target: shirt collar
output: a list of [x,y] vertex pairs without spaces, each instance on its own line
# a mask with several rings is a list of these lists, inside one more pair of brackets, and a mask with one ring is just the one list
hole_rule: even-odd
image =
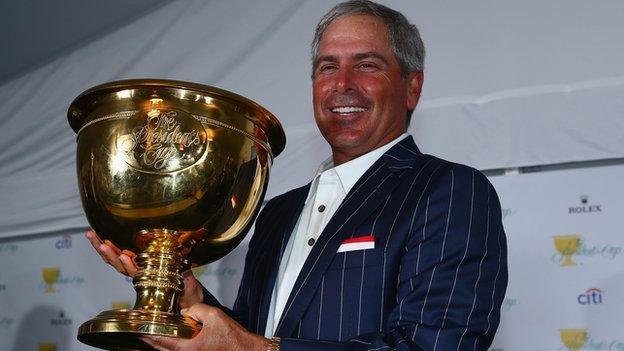
[[314,182],[317,182],[318,177],[324,172],[331,170],[333,168],[340,180],[346,193],[348,193],[363,174],[387,151],[399,142],[410,135],[407,133],[403,133],[395,139],[384,145],[356,158],[335,167],[334,166],[332,157],[330,157],[320,165],[314,180]]

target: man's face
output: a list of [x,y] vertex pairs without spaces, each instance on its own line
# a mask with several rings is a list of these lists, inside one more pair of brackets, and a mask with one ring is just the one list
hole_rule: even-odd
[[406,114],[408,109],[414,109],[418,101],[423,78],[422,72],[413,73],[406,77],[402,77],[399,63],[390,47],[387,27],[380,19],[367,15],[348,15],[334,20],[326,29],[320,41],[313,79],[313,99],[315,119],[320,131],[331,146],[336,164],[342,163],[359,156],[387,143],[406,131]]

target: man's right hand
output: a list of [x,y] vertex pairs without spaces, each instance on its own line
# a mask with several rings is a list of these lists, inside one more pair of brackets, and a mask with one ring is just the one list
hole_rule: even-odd
[[134,252],[127,250],[121,250],[111,242],[107,240],[102,241],[101,239],[93,229],[89,229],[86,233],[86,236],[96,251],[106,263],[110,265],[119,272],[127,276],[132,277],[136,274],[138,268],[134,261],[136,255]]
[[[108,240],[102,240],[92,228],[86,232],[86,236],[96,251],[106,263],[110,265],[119,272],[127,276],[132,277],[137,273],[138,268],[133,259],[137,256],[134,252],[127,250],[122,250]],[[179,304],[181,308],[187,308],[197,303],[203,303],[203,292],[201,284],[194,276],[191,270],[182,273],[184,280],[184,290],[180,296]]]

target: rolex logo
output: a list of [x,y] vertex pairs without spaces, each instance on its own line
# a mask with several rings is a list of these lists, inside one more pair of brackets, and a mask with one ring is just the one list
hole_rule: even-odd
[[585,194],[579,195],[580,205],[570,206],[568,210],[568,214],[574,214],[591,213],[602,212],[602,205],[598,204],[599,205],[593,204],[589,204],[589,196]]
[[54,326],[64,326],[71,325],[73,324],[72,319],[68,318],[65,313],[65,312],[61,310],[58,314],[58,317],[50,319],[50,324]]

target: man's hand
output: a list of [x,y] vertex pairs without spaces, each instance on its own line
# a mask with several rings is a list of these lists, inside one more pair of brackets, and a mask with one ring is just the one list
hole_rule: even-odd
[[86,233],[86,236],[96,251],[106,263],[110,265],[119,272],[127,276],[132,277],[136,274],[138,268],[134,261],[135,253],[128,250],[121,250],[111,242],[107,240],[102,241],[93,229],[89,229]]
[[[106,263],[110,265],[119,272],[129,277],[133,277],[139,269],[133,259],[137,256],[134,252],[127,250],[121,250],[109,240],[102,241],[94,230],[90,229],[86,232],[86,236],[96,251]],[[180,308],[187,308],[203,301],[203,293],[201,284],[194,276],[190,269],[182,274],[184,281],[184,289],[180,297],[179,304]]]
[[181,313],[203,323],[202,331],[192,339],[173,338],[157,336],[147,336],[141,339],[159,351],[196,351],[200,350],[205,351],[263,351],[267,350],[269,344],[269,340],[261,336],[249,332],[243,327],[218,308],[202,304],[196,304],[187,309],[183,310]]

